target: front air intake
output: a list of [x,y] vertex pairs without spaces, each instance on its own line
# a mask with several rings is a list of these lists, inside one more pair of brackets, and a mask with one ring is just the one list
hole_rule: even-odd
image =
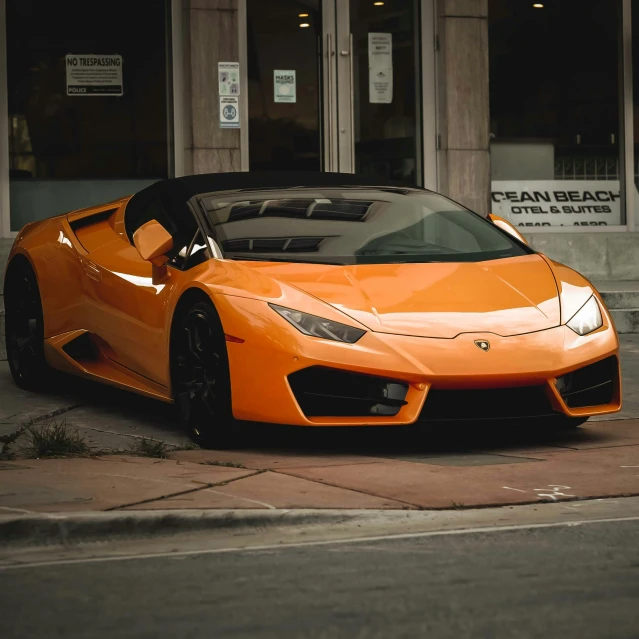
[[406,403],[405,399],[408,389],[408,384],[389,379],[319,366],[302,369],[288,376],[288,380],[299,406],[306,417],[346,417],[395,416]]
[[586,407],[609,404],[613,401],[614,395],[618,382],[618,361],[615,355],[571,372],[556,379],[556,387],[566,404],[570,408]]

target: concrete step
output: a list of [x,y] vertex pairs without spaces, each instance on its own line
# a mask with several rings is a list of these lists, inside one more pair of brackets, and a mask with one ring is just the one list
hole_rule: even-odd
[[601,294],[609,310],[618,310],[639,308],[639,291],[600,291]]
[[619,334],[639,333],[639,308],[629,308],[627,309],[611,309],[610,312],[612,316]]
[[606,304],[610,310],[617,309],[631,309],[639,307],[639,281],[610,281],[594,282],[596,287],[603,297]]
[[601,294],[614,320],[618,333],[639,333],[639,281],[633,280],[628,281],[609,281],[595,282],[595,285]]

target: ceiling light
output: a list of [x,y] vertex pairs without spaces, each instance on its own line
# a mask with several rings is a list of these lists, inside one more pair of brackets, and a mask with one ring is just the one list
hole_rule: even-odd
[[298,26],[300,26],[300,28],[305,28],[310,27],[310,24],[308,23],[302,23]]
[[377,1],[373,3],[375,7],[376,6],[383,6],[384,4],[384,2],[382,1]]
[[309,17],[309,14],[307,13],[300,13],[298,17],[302,18],[307,17]]
[[534,3],[533,6],[533,8],[544,8],[544,5],[541,3]]

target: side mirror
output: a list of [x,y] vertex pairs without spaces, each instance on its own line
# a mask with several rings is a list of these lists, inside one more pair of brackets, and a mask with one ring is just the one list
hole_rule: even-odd
[[496,226],[527,245],[529,245],[527,241],[516,228],[514,225],[507,220],[499,216],[492,214],[488,214],[488,220],[492,222]]
[[168,260],[166,255],[173,247],[173,241],[171,236],[165,228],[160,223],[155,220],[151,220],[140,227],[136,230],[133,236],[133,241],[136,248],[142,259],[150,262],[155,266],[163,266]]

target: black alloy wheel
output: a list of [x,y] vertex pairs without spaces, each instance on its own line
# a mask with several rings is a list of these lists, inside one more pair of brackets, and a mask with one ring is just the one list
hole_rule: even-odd
[[212,304],[205,302],[196,302],[178,317],[171,342],[171,373],[173,394],[179,413],[181,423],[193,441],[204,448],[230,448],[238,444],[238,425],[232,416],[230,378],[226,343],[220,320]]
[[42,305],[37,280],[32,267],[24,257],[16,256],[8,267],[5,285],[5,299],[6,303],[5,320],[5,338],[7,357],[12,376],[18,386],[27,390],[36,390],[42,388],[50,372],[44,353],[44,326]]

